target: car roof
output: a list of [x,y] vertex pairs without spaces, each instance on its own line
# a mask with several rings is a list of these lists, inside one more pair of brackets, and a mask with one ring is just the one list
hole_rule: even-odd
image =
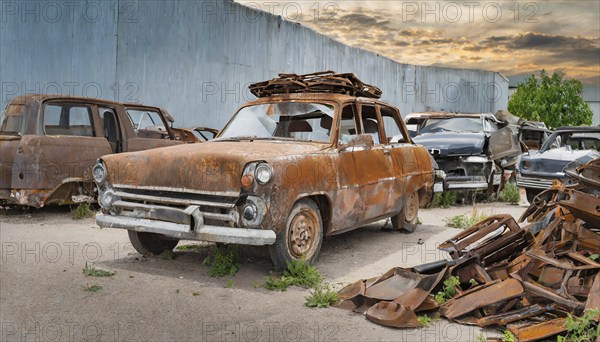
[[555,132],[591,132],[600,131],[600,126],[563,126],[565,127],[561,127],[557,128]]
[[135,103],[131,103],[119,102],[97,98],[87,97],[74,96],[58,94],[28,94],[15,97],[10,103],[14,103],[23,104],[32,101],[40,103],[47,100],[73,100],[85,102],[99,102],[107,104],[117,104],[129,106],[146,107],[158,108],[159,107],[146,105]]

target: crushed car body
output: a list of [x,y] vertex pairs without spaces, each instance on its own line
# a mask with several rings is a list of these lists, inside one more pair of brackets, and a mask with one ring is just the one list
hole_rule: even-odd
[[55,95],[28,95],[15,98],[7,105],[0,122],[0,204],[39,207],[49,204],[66,204],[92,201],[96,198],[91,170],[98,158],[104,155],[128,151],[136,151],[188,142],[200,142],[189,130],[171,128],[173,118],[164,109],[136,104],[120,103],[98,99]]
[[101,227],[127,229],[133,245],[141,254],[152,253],[157,254],[174,247],[179,239],[186,239],[252,245],[268,245],[275,268],[282,270],[290,260],[303,258],[310,262],[317,258],[324,237],[341,233],[390,216],[395,228],[411,233],[416,227],[418,207],[428,203],[432,195],[434,180],[434,162],[425,148],[414,144],[409,137],[398,109],[378,100],[380,92],[376,87],[365,85],[353,75],[323,72],[306,75],[281,75],[276,79],[251,85],[250,89],[259,98],[242,106],[221,131],[216,139],[197,145],[186,145],[103,157],[95,167],[94,174],[100,193],[100,203],[104,211],[95,218]]
[[526,189],[528,198],[531,201],[535,195],[541,191],[549,188],[552,184],[553,180],[565,180],[567,177],[563,170],[570,162],[577,162],[580,164],[584,164],[593,159],[600,157],[600,153],[598,151],[600,147],[600,127],[563,127],[557,129],[544,143],[539,150],[530,150],[522,155],[518,164],[518,170],[516,179],[518,186]]
[[492,114],[461,114],[437,112],[414,113],[406,117],[407,124],[414,127],[413,140],[417,143],[425,146],[446,175],[446,190],[486,190],[493,191],[494,186],[500,186],[503,169],[513,166],[522,152],[516,129],[509,127],[507,123],[499,120]]

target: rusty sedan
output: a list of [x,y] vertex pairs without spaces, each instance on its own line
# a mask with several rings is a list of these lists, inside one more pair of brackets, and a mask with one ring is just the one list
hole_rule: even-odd
[[133,246],[142,254],[157,254],[174,247],[180,239],[269,246],[271,258],[276,269],[284,269],[289,261],[300,259],[313,263],[317,258],[324,238],[354,229],[390,216],[394,228],[409,233],[416,229],[419,206],[427,204],[431,197],[434,183],[433,161],[426,149],[411,142],[398,109],[375,98],[354,93],[335,94],[311,90],[297,91],[289,88],[247,103],[234,115],[215,139],[202,144],[188,145],[101,157],[93,171],[100,193],[99,202],[104,210],[95,217],[100,227],[127,229]]

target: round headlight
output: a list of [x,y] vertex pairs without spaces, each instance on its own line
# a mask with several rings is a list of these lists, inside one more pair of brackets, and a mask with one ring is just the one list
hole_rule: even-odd
[[103,184],[107,177],[107,173],[103,163],[100,162],[95,165],[92,171],[94,180],[97,184]]
[[112,205],[115,199],[115,194],[113,190],[107,190],[107,191],[100,195],[99,202],[100,205],[104,208],[108,208],[112,207]]
[[255,175],[257,176],[255,177],[259,184],[265,184],[269,182],[272,176],[272,171],[271,167],[267,164],[259,164],[256,168]]
[[522,168],[526,170],[530,168],[531,166],[531,162],[528,160],[524,160],[522,163]]

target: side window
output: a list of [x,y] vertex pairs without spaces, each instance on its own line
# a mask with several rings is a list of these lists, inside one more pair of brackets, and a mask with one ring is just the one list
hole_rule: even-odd
[[371,105],[362,105],[361,114],[362,124],[363,130],[363,134],[369,134],[372,136],[374,144],[381,144],[379,133],[379,120],[378,120],[375,106]]
[[142,137],[155,138],[163,137],[168,134],[168,132],[160,114],[156,111],[151,109],[127,109],[126,111],[134,129],[138,135]]
[[357,135],[356,122],[356,108],[354,104],[343,106],[341,116],[339,134],[339,144],[345,144],[349,143],[353,136]]
[[58,135],[83,136],[94,137],[94,131],[91,108],[89,106],[77,104],[47,104],[44,108],[44,128],[46,135]]
[[381,109],[381,114],[383,122],[385,132],[388,143],[395,143],[397,142],[402,143],[406,143],[408,140],[404,132],[400,123],[398,122],[396,114],[397,112],[393,108],[382,106]]
[[114,109],[105,107],[98,107],[99,114],[103,127],[103,131],[104,135],[111,145],[113,152],[120,152],[121,150],[119,145],[120,137],[120,130],[118,124],[116,112]]

